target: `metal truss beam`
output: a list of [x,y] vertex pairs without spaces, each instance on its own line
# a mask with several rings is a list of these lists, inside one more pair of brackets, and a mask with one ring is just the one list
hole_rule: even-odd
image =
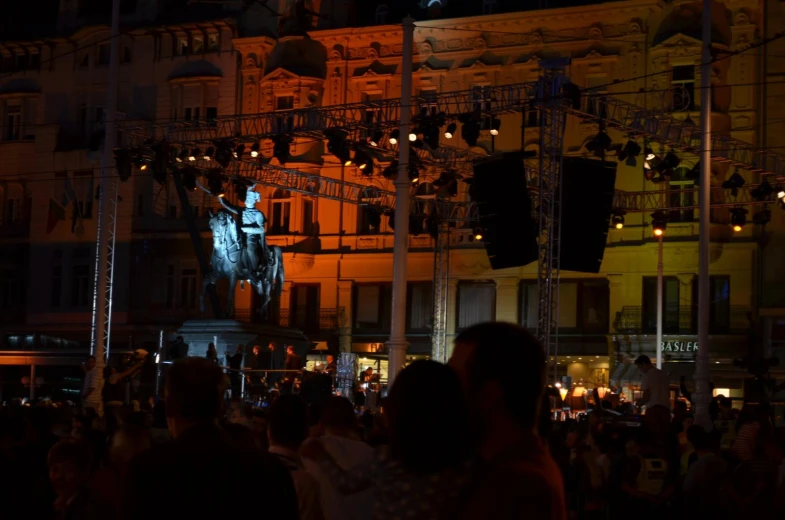
[[566,120],[565,101],[560,95],[563,85],[566,81],[564,73],[569,60],[555,60],[543,64],[545,75],[539,80],[539,99],[547,100],[542,107],[540,143],[541,142],[538,209],[540,238],[538,265],[538,318],[537,335],[547,357],[558,355],[559,277],[560,261],[561,180],[563,143]]
[[[124,129],[126,136],[134,146],[140,146],[149,139],[156,141],[165,141],[172,145],[204,143],[222,139],[237,139],[248,142],[285,135],[322,138],[325,130],[334,129],[369,132],[378,129],[384,130],[398,128],[401,102],[398,97],[383,100],[255,114],[219,117],[215,119],[201,119],[163,124],[125,125]],[[413,103],[417,108],[424,107],[445,114],[448,119],[476,111],[486,115],[500,114],[507,112],[520,112],[536,92],[537,82],[496,86],[485,86],[463,91],[450,92],[414,98]]]
[[447,325],[447,312],[449,283],[450,228],[448,223],[441,223],[434,250],[433,310],[432,352],[431,359],[445,363],[447,359],[447,341],[446,337]]
[[[93,315],[91,335],[91,347],[95,356],[107,360],[110,354],[111,324],[113,297],[113,288],[117,217],[119,190],[119,180],[115,180],[108,186],[109,192],[106,198],[106,208],[99,204],[97,219],[98,227],[95,266],[93,289]],[[106,271],[101,274],[99,266],[102,253],[100,245],[101,232],[100,227],[104,222],[107,227]],[[95,352],[94,349],[97,344],[98,332],[96,317],[99,305],[103,305],[104,309],[103,316],[103,352]],[[101,296],[101,285],[98,280],[100,276],[105,276],[105,294]],[[102,183],[98,189],[108,189]],[[102,218],[102,212],[106,212],[106,219]]]
[[[658,143],[684,153],[699,155],[701,130],[697,125],[684,122],[663,111],[644,108],[607,95],[581,96],[581,108],[567,107],[570,113],[583,121],[596,122],[602,120],[607,128],[615,128],[620,131]],[[725,163],[765,175],[772,175],[785,178],[785,155],[775,153],[755,147],[749,143],[716,133],[712,133],[711,142],[711,156],[713,161]]]
[[[691,189],[635,192],[616,191],[614,195],[614,208],[623,210],[629,213],[637,212],[658,211],[699,210],[697,203],[699,192],[698,188]],[[711,189],[712,208],[733,207],[743,205],[751,205],[749,206],[772,204],[777,201],[776,194],[771,194],[763,198],[754,196],[750,193],[756,186],[739,188],[737,195],[733,195],[732,190],[719,187]],[[696,204],[675,206],[671,204],[674,194],[680,198],[691,192]]]

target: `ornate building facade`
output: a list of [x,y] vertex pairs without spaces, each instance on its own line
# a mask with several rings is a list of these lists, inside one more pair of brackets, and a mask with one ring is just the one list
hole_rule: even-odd
[[[94,152],[106,87],[107,29],[102,26],[71,31],[67,37],[4,43],[0,88],[3,128],[0,144],[0,248],[0,298],[6,335],[50,334],[60,337],[89,338],[95,235],[95,189],[100,155]],[[231,22],[211,11],[177,22],[160,16],[145,3],[124,18],[119,109],[127,120],[166,122],[380,100],[400,97],[403,7],[377,2],[336,2],[307,2],[307,20],[297,19],[295,2],[271,2],[272,12],[256,5]],[[570,57],[567,75],[593,99],[607,96],[698,122],[700,106],[700,3],[638,0],[520,12],[509,2],[483,2],[466,11],[460,1],[422,3],[415,39],[413,96],[537,80],[544,59]],[[360,204],[315,198],[268,186],[260,206],[268,217],[268,242],[284,248],[288,279],[279,303],[281,324],[303,329],[315,341],[355,352],[386,371],[384,343],[390,328],[393,232],[386,217],[374,222]],[[650,213],[627,213],[623,229],[610,229],[600,274],[561,273],[559,372],[591,384],[634,379],[624,364],[640,352],[655,354],[657,242],[653,240]],[[172,183],[138,170],[121,188],[112,345],[155,343],[159,328],[173,331],[186,319],[209,317],[198,310],[201,276]],[[772,206],[770,223],[731,232],[728,209],[712,210],[712,358],[716,386],[739,391],[741,378],[731,361],[746,354],[751,323],[761,331],[766,346],[776,345],[785,299],[785,274],[776,268],[785,248],[785,213]],[[736,0],[715,4],[714,44],[720,53],[714,67],[713,130],[776,151],[785,135],[785,92],[776,83],[785,65],[783,39],[743,53],[784,20],[780,3]],[[491,319],[511,321],[532,328],[536,325],[536,266],[491,271],[486,250],[474,237],[472,221],[450,231],[447,339],[476,322]],[[670,212],[664,243],[664,354],[672,373],[688,375],[697,337],[695,321],[699,212],[686,209]],[[428,356],[431,350],[435,241],[425,233],[410,236],[407,335],[412,356]],[[338,161],[321,139],[294,138],[285,167],[336,179],[390,189],[392,184],[380,174],[389,163],[376,160],[374,177]],[[616,190],[669,198],[667,207],[692,206],[696,157],[685,155],[668,182],[653,182],[643,174],[641,157],[634,166],[618,163]],[[471,149],[457,135],[446,145],[480,155],[540,147],[536,112],[502,115],[498,136],[485,126]],[[565,155],[590,155],[585,146],[600,130],[597,123],[570,116],[566,122]],[[719,162],[712,164],[713,184],[719,187],[737,171],[750,185],[761,181],[754,173]],[[208,252],[207,210],[216,203],[198,192],[189,195]],[[237,292],[237,318],[253,320],[255,301],[248,289]],[[440,173],[432,168],[412,190],[415,204],[427,204],[428,185]],[[79,16],[64,0],[60,19],[79,25]],[[279,165],[269,142],[261,142],[260,154]],[[609,129],[617,152],[628,136]],[[456,199],[469,197],[463,182]]]

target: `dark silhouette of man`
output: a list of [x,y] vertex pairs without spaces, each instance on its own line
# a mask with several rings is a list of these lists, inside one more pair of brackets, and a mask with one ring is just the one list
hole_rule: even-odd
[[457,519],[496,518],[523,518],[535,520],[567,520],[566,503],[561,472],[536,433],[545,385],[545,354],[534,337],[521,327],[510,323],[489,322],[473,326],[458,335],[450,363],[461,379],[468,399],[471,423],[480,461],[470,484],[464,492],[464,502],[456,510],[461,512]]
[[225,379],[221,369],[205,358],[194,357],[175,362],[168,374],[165,389],[166,420],[174,440],[160,445],[136,459],[129,469],[123,507],[125,520],[169,520],[177,518],[251,518],[259,516],[261,503],[265,517],[292,520],[299,518],[296,492],[289,472],[277,461],[266,454],[233,443],[218,425],[219,417],[223,416]]

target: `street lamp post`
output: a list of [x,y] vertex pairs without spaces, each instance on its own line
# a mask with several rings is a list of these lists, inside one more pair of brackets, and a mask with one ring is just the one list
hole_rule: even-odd
[[388,386],[392,386],[394,379],[405,363],[408,343],[406,337],[406,313],[408,262],[408,244],[410,193],[411,183],[409,179],[410,146],[409,137],[411,122],[411,109],[414,18],[408,17],[403,20],[402,79],[401,83],[399,161],[397,177],[394,183],[396,190],[393,265],[392,292],[391,333],[387,343],[388,355]]

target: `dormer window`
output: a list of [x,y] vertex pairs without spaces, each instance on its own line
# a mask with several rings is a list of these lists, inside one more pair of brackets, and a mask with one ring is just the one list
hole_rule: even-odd
[[671,82],[673,90],[673,110],[677,112],[684,111],[695,111],[695,65],[682,65],[672,67],[672,73]]
[[177,55],[184,56],[189,54],[190,48],[189,44],[189,40],[187,36],[178,37],[177,44]]
[[207,51],[216,51],[220,50],[220,41],[219,36],[216,32],[216,34],[209,34],[207,38]]
[[111,51],[109,43],[103,43],[98,46],[98,56],[96,66],[108,66],[110,63],[110,55]]
[[192,45],[191,54],[199,54],[203,53],[204,49],[204,41],[202,37],[193,37],[192,40]]
[[389,14],[389,9],[387,5],[383,4],[377,7],[375,15],[376,19],[376,25],[383,25],[387,23],[387,18]]

